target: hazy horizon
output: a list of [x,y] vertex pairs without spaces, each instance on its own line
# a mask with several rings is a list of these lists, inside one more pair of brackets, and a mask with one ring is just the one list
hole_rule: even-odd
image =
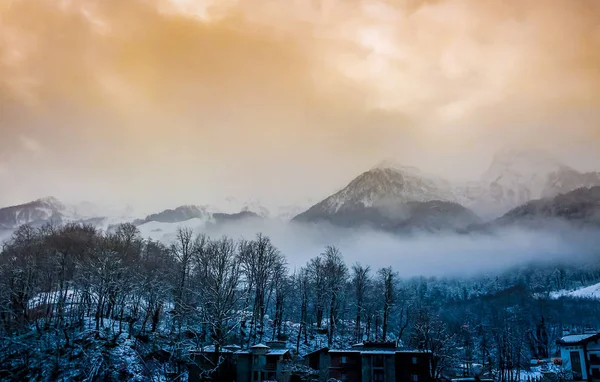
[[391,159],[452,180],[476,180],[489,165],[493,154],[506,146],[551,150],[568,164],[583,171],[600,170],[600,4],[593,1],[532,1],[388,0],[250,1],[134,0],[123,1],[15,0],[0,4],[0,207],[52,195],[66,202],[84,201],[131,204],[147,213],[184,204],[216,204],[231,196],[241,201],[258,200],[268,208],[319,201],[382,160]]

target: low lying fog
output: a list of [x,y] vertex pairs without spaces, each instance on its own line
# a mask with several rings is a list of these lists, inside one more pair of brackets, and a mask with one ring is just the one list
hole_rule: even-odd
[[341,250],[348,266],[356,262],[369,265],[375,269],[391,265],[402,277],[423,276],[467,276],[486,272],[497,272],[516,265],[538,262],[566,261],[573,262],[584,261],[597,254],[600,247],[600,237],[596,232],[566,228],[560,230],[538,231],[512,228],[499,230],[492,234],[477,233],[469,234],[429,233],[400,236],[365,229],[357,230],[344,230],[325,225],[304,226],[295,224],[269,221],[246,221],[239,223],[232,223],[225,226],[214,226],[204,231],[214,238],[226,235],[230,237],[251,239],[258,231],[270,237],[272,241],[285,255],[292,271],[323,251],[325,245],[335,245]]

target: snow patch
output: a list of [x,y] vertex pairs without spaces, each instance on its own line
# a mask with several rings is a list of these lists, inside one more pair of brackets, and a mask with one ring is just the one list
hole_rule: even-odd
[[579,298],[600,299],[600,283],[598,283],[593,285],[573,290],[564,290],[553,292],[551,293],[551,297],[554,298],[566,297]]

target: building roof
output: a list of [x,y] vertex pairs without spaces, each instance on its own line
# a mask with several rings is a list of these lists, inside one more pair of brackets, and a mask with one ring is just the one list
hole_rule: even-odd
[[269,349],[269,347],[261,343],[260,343],[258,344],[257,344],[251,347],[251,349]]
[[396,354],[396,350],[395,349],[387,350],[378,349],[376,350],[365,350],[361,351],[361,354],[366,354],[385,355],[392,355]]
[[323,351],[328,353],[329,349],[328,347],[322,347],[324,348],[317,349],[305,354],[305,357],[308,356],[318,353],[323,352]]
[[396,353],[417,354],[428,354],[433,352],[430,350],[418,350],[404,349],[402,350],[396,350]]
[[[213,353],[217,350],[216,349],[214,345],[210,345],[195,349],[189,351],[192,353]],[[232,353],[232,350],[225,347],[220,347],[220,353]]]
[[[393,349],[377,348],[369,348],[365,349],[360,347],[357,347],[353,349],[328,349],[329,353],[343,353],[366,354],[398,354],[396,353],[405,354],[428,354],[432,351],[408,350]],[[328,348],[323,348],[312,353],[315,353],[326,349]]]
[[592,334],[588,334],[570,335],[562,337],[557,343],[563,345],[576,345],[586,343],[600,338],[600,333],[596,333]]
[[289,353],[289,349],[272,349],[266,354],[269,355],[283,355],[287,353]]
[[332,353],[351,353],[360,354],[361,351],[360,350],[356,350],[340,349],[330,349],[329,352]]

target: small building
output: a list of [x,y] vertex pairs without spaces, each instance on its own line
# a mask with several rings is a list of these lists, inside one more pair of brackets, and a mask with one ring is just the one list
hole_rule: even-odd
[[560,348],[563,370],[568,374],[570,379],[574,381],[584,381],[593,382],[600,381],[600,333],[589,333],[591,334],[568,335],[561,338],[557,343]]
[[286,349],[286,342],[273,341],[266,344],[258,344],[253,346],[247,350],[240,350],[233,353],[236,367],[237,382],[262,382],[267,381],[288,382],[290,379],[290,373],[286,370],[285,366],[292,359],[289,349]]
[[305,357],[306,365],[322,373],[327,372],[327,378],[343,381],[356,382],[426,382],[431,380],[431,353],[426,352],[397,349],[395,342],[366,342],[355,345],[350,349],[341,350],[324,348],[308,354]]
[[324,380],[328,377],[329,373],[330,358],[329,353],[329,348],[325,347],[304,355],[304,365],[317,372],[318,377],[319,376],[320,380]]
[[192,363],[188,365],[189,371],[189,382],[217,381],[235,381],[235,370],[233,367],[233,354],[240,348],[236,346],[226,346],[219,349],[218,354],[214,346],[206,346],[198,350],[190,351],[190,356]]

